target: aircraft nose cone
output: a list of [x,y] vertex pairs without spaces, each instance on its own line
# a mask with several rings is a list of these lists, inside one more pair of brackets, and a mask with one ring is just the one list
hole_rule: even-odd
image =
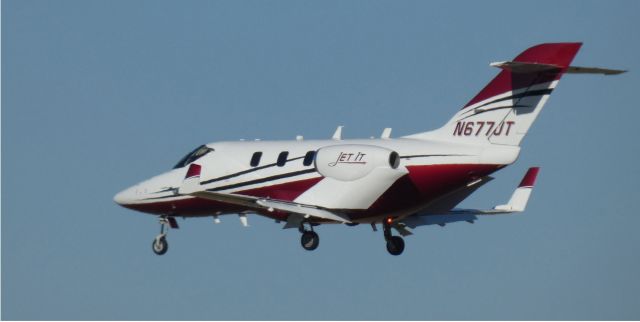
[[136,195],[136,191],[135,186],[134,186],[121,191],[115,195],[113,199],[116,203],[120,205],[124,205],[131,204],[135,199]]

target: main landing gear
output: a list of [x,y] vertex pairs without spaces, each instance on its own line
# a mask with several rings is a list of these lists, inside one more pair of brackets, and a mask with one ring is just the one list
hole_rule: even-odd
[[309,226],[309,230],[305,229],[304,222],[300,224],[299,230],[302,234],[301,239],[301,244],[304,249],[309,251],[313,251],[318,247],[319,243],[319,237],[317,233],[313,231],[313,226],[311,223],[307,223]]
[[178,228],[177,222],[176,222],[175,218],[166,216],[162,216],[159,221],[161,225],[160,234],[156,236],[152,244],[152,249],[154,253],[158,255],[162,255],[166,253],[168,249],[168,243],[166,237],[168,230],[167,225],[173,228]]
[[400,255],[404,251],[405,245],[404,240],[399,236],[393,236],[391,230],[393,222],[393,218],[390,217],[385,219],[383,223],[383,227],[384,237],[386,241],[386,246],[387,250],[390,254],[395,256]]

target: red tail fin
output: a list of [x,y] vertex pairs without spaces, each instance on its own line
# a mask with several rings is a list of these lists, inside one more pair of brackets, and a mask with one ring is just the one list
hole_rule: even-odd
[[467,144],[492,144],[512,146],[519,146],[521,142],[538,115],[563,74],[567,71],[571,62],[581,47],[581,43],[549,43],[534,46],[524,51],[512,61],[494,63],[490,64],[501,69],[498,75],[474,97],[446,124],[441,128],[434,131],[416,134],[408,137],[454,141]]
[[539,64],[554,65],[559,67],[557,71],[540,73],[515,73],[508,70],[502,70],[495,78],[464,106],[464,108],[492,97],[507,92],[530,87],[534,85],[550,82],[559,79],[566,70],[582,45],[582,43],[547,43],[534,46],[524,51],[513,60],[517,62],[532,63]]

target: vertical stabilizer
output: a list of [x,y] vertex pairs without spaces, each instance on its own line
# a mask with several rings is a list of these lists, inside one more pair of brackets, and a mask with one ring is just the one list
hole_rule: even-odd
[[415,138],[430,138],[475,144],[496,144],[518,146],[542,109],[549,96],[581,47],[581,43],[548,43],[531,47],[520,54],[512,61],[492,63],[492,66],[502,69],[498,75],[466,104],[446,125],[436,131],[421,133],[409,136]]

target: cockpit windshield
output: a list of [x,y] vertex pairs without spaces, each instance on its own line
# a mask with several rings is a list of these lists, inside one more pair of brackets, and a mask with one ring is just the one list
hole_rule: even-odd
[[182,158],[173,168],[175,169],[183,167],[189,164],[205,155],[210,152],[214,150],[213,149],[206,146],[206,145],[202,145],[197,148]]

